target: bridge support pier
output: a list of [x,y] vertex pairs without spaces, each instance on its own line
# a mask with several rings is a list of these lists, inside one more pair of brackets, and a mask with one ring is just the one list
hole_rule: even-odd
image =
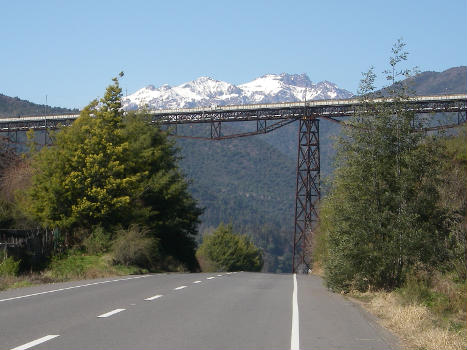
[[320,198],[320,157],[319,134],[319,120],[315,117],[303,116],[299,122],[297,167],[296,190],[295,223],[293,246],[293,273],[306,273],[312,267],[311,249],[313,234],[318,222],[318,210],[317,206]]

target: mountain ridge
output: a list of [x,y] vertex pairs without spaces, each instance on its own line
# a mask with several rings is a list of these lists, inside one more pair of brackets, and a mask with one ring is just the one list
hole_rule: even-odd
[[157,88],[153,85],[149,85],[123,98],[124,108],[129,110],[144,107],[151,109],[161,109],[203,107],[215,105],[235,105],[263,103],[292,102],[317,99],[347,98],[353,96],[351,92],[340,88],[334,83],[327,81],[323,81],[313,84],[309,77],[304,73],[298,74],[280,73],[282,74],[266,74],[249,82],[237,85],[203,76],[188,82],[183,83],[175,87],[165,84]]

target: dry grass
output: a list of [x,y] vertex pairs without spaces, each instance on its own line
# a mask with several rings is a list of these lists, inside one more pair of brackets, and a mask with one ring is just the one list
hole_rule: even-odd
[[19,288],[31,286],[38,284],[52,283],[54,280],[47,276],[42,275],[37,273],[32,273],[32,274],[17,276],[0,276],[0,291],[15,288]]
[[380,292],[374,293],[355,294],[360,300],[364,299],[369,301],[363,303],[363,306],[379,317],[383,326],[389,329],[399,336],[407,345],[408,349],[458,350],[465,350],[467,347],[467,333],[465,329],[458,331],[449,329],[438,325],[434,316],[426,306],[412,304],[410,305],[402,305],[395,293],[387,293]]

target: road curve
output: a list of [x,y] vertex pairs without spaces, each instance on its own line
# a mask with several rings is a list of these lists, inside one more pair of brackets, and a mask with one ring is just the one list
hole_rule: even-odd
[[45,285],[0,292],[0,349],[11,350],[42,349],[57,350],[138,349],[175,350],[190,349],[205,350],[224,349],[241,350],[266,349],[270,350],[345,349],[398,349],[397,340],[381,328],[359,307],[340,296],[326,291],[319,277],[298,275],[294,283],[294,276],[289,274],[238,273],[193,274],[158,274]]

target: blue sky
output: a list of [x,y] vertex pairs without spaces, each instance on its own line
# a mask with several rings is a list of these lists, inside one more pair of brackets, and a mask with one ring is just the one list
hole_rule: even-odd
[[410,53],[408,66],[417,66],[422,70],[441,71],[451,67],[467,64],[467,8],[465,0],[434,1],[430,0],[354,1],[321,0],[297,1],[221,1],[166,1],[100,1],[27,1],[2,1],[0,20],[1,39],[0,66],[0,93],[25,99],[38,103],[44,103],[46,94],[50,105],[81,108],[94,98],[101,96],[113,77],[123,70],[126,74],[121,83],[129,94],[149,84],[159,86],[163,84],[177,85],[201,76],[207,76],[237,84],[243,83],[267,73],[307,73],[313,82],[328,80],[353,92],[357,90],[361,73],[373,65],[377,74],[386,69],[391,47],[398,38],[403,37]]

